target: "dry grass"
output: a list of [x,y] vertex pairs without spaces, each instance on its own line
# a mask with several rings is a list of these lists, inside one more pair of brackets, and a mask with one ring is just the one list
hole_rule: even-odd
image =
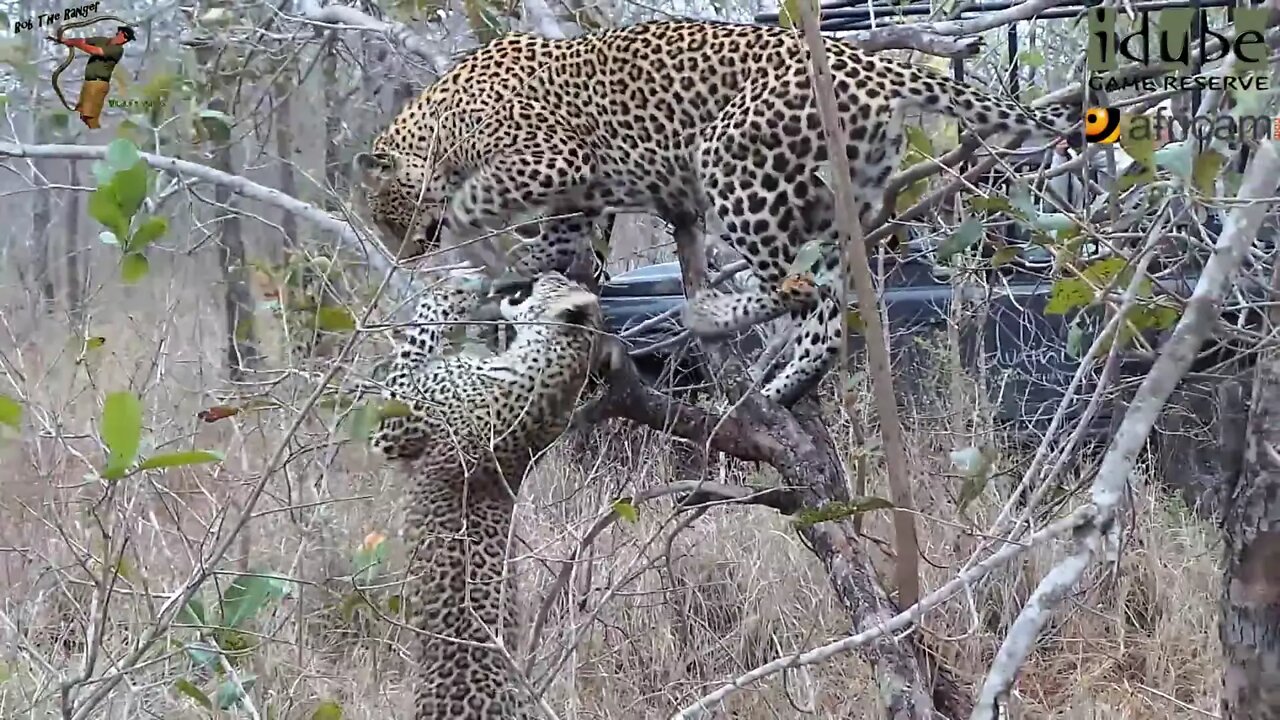
[[[0,710],[4,717],[43,718],[57,715],[58,679],[82,663],[95,574],[107,539],[116,550],[127,536],[125,571],[108,608],[97,672],[102,675],[155,616],[156,599],[175,590],[235,515],[309,386],[306,376],[264,373],[271,384],[259,388],[280,407],[205,425],[195,415],[231,390],[223,379],[221,301],[207,265],[185,260],[157,263],[151,277],[136,288],[120,289],[105,265],[94,269],[103,289],[92,298],[89,333],[107,338],[105,346],[77,365],[80,344],[61,315],[39,317],[15,290],[2,297],[4,365],[14,392],[30,401],[24,438],[0,447],[6,472],[0,480]],[[556,604],[539,653],[558,656],[570,636],[587,628],[554,684],[549,700],[564,718],[659,718],[718,683],[760,663],[846,634],[849,625],[819,566],[781,517],[760,509],[715,509],[669,540],[669,504],[656,503],[604,533],[573,577],[572,602]],[[352,591],[353,554],[371,531],[394,535],[399,480],[377,463],[321,410],[291,442],[290,464],[272,478],[242,542],[219,570],[273,570],[297,581],[294,593],[262,615],[240,640],[253,648],[237,664],[240,672],[258,676],[251,695],[262,717],[305,718],[321,700],[337,701],[351,719],[400,717],[408,697],[402,630],[369,612],[344,614],[341,603]],[[1149,485],[1138,487],[1128,545],[1117,575],[1092,574],[1092,585],[1065,607],[1016,687],[1024,718],[1203,718],[1216,703],[1218,668],[1216,632],[1217,537],[1175,501]],[[665,482],[673,471],[669,442],[650,433],[613,426],[600,430],[586,464],[576,464],[558,447],[525,486],[519,512],[521,600],[526,620],[536,611],[561,564],[590,525],[620,493]],[[966,601],[960,597],[928,618],[931,646],[969,687],[979,682],[1008,624],[1055,553],[1035,553]],[[874,680],[861,660],[852,657],[754,686],[734,698],[733,718],[876,718]],[[104,392],[130,388],[142,395],[147,412],[147,434],[156,445],[225,449],[224,465],[154,472],[105,487],[87,477],[102,457],[94,425]],[[945,477],[950,422],[920,423],[912,430],[921,506],[937,519],[920,521],[927,588],[949,580],[975,544],[955,525],[959,480]],[[173,690],[174,681],[185,677],[212,694],[217,680],[194,670],[181,645],[195,639],[192,629],[176,629],[112,694],[96,717],[206,718],[210,714]],[[968,512],[979,528],[992,517],[999,491],[994,483]],[[889,537],[886,517],[868,517],[866,531],[877,538]],[[873,448],[870,494],[886,495]],[[848,414],[832,409],[833,434],[845,437]],[[767,472],[733,466],[730,474],[757,478]],[[368,593],[384,606],[394,586]],[[398,547],[388,561],[393,571],[403,565]]]

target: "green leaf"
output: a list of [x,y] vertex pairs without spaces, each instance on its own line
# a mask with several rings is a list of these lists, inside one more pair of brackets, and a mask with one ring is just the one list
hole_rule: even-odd
[[1081,275],[1099,286],[1109,285],[1115,278],[1127,269],[1129,263],[1124,257],[1113,256],[1098,260],[1088,265],[1085,269],[1081,271]]
[[189,644],[184,648],[188,655],[191,657],[197,668],[211,667],[217,664],[221,653],[214,648],[207,644],[202,642],[194,642]]
[[971,446],[954,450],[949,453],[949,458],[954,466],[955,466],[965,475],[971,474],[981,469],[985,462],[985,457],[981,449]]
[[192,699],[204,708],[210,710],[214,709],[212,702],[205,693],[185,678],[181,678],[174,682],[174,689],[179,693]]
[[1010,203],[1010,209],[1016,216],[1020,218],[1023,224],[1038,232],[1046,234],[1053,234],[1071,232],[1077,227],[1075,222],[1066,214],[1057,212],[1046,213],[1041,211],[1030,190],[1025,184],[1018,184],[1011,194]]
[[1087,305],[1093,301],[1095,296],[1094,291],[1087,282],[1078,278],[1059,278],[1051,287],[1050,295],[1046,303],[1044,312],[1048,315],[1064,315],[1077,308]]
[[1018,183],[1013,190],[1009,199],[1010,211],[1031,224],[1041,214],[1029,187],[1024,183]]
[[[126,219],[131,219],[135,215],[145,199],[148,188],[148,166],[143,162],[139,162],[128,169],[116,172],[110,185],[115,195],[117,206]],[[125,230],[129,226],[126,221]],[[123,236],[128,233],[118,233]]]
[[994,465],[994,458],[992,454],[984,449],[973,447],[968,447],[950,452],[950,458],[953,464],[959,468],[966,479],[962,485],[957,503],[957,509],[963,512],[972,501],[981,495],[991,478]]
[[146,470],[186,466],[218,462],[222,462],[226,458],[221,452],[206,450],[190,450],[156,455],[146,459],[138,465],[137,470]]
[[986,473],[972,475],[967,477],[962,484],[957,502],[957,511],[964,512],[969,505],[976,499],[981,496],[988,484],[990,479],[990,475]]
[[852,308],[846,312],[846,327],[852,332],[859,334],[865,333],[865,323],[858,308]]
[[818,240],[810,240],[803,244],[798,251],[794,260],[788,268],[788,275],[800,275],[811,272],[824,253],[824,244]]
[[141,97],[154,105],[163,105],[176,88],[181,77],[174,72],[161,72],[151,77],[142,87],[140,91]]
[[1090,304],[1096,297],[1095,287],[1102,288],[1110,285],[1117,276],[1127,272],[1128,262],[1124,257],[1114,256],[1095,261],[1082,270],[1079,278],[1061,278],[1053,284],[1045,310],[1045,314],[1062,315],[1072,310]]
[[209,624],[207,620],[207,614],[203,604],[197,597],[192,597],[179,611],[176,618],[178,622],[184,624],[206,626]]
[[256,683],[256,676],[240,676],[239,684],[229,679],[220,684],[216,694],[217,707],[221,710],[230,710],[240,705],[245,695]]
[[167,220],[163,217],[155,216],[149,216],[142,222],[129,240],[127,248],[132,251],[139,252],[164,235],[168,228]]
[[238,322],[234,331],[234,336],[237,341],[242,342],[247,342],[253,335],[255,327],[252,315],[243,318]]
[[1072,357],[1078,359],[1082,359],[1085,349],[1083,346],[1084,338],[1084,330],[1077,321],[1081,316],[1078,316],[1071,324],[1069,328],[1066,343],[1066,351]]
[[230,131],[235,122],[233,118],[227,114],[218,110],[204,109],[199,112],[199,126],[211,141],[224,142],[230,138]]
[[99,239],[103,244],[112,245],[119,245],[119,240],[113,231],[103,231],[99,233]]
[[346,307],[336,306],[323,306],[316,311],[316,327],[321,330],[332,332],[348,332],[356,329],[357,323],[353,314]]
[[121,478],[136,459],[140,445],[142,426],[142,406],[137,396],[130,392],[116,392],[106,395],[101,422],[101,437],[108,450],[108,458],[101,475],[106,479],[113,480]]
[[1015,246],[1007,246],[998,250],[991,259],[991,265],[994,267],[1000,267],[1009,263],[1016,259],[1019,254],[1019,248]]
[[1231,115],[1235,117],[1254,116],[1261,114],[1261,110],[1266,106],[1270,92],[1260,89],[1256,85],[1247,89],[1240,87],[1232,87],[1230,91],[1235,102]]
[[312,713],[311,720],[342,720],[343,716],[343,710],[337,702],[329,700],[321,703]]
[[975,245],[984,236],[984,226],[978,218],[970,217],[965,220],[946,240],[939,244],[936,252],[938,261],[945,263],[958,253],[964,252]]
[[1172,327],[1177,321],[1180,316],[1176,308],[1159,304],[1146,304],[1133,309],[1129,314],[1126,319],[1140,330],[1163,330]]
[[206,119],[215,120],[225,125],[229,126],[234,124],[234,119],[229,115],[221,111],[209,109],[204,109],[199,112],[200,119]]
[[1155,178],[1156,157],[1155,140],[1151,133],[1152,123],[1148,120],[1136,124],[1132,116],[1122,114],[1119,142],[1120,146],[1133,159],[1136,166],[1131,165],[1119,180],[1118,185],[1119,190],[1123,191],[1140,184],[1149,182]]
[[1225,163],[1224,155],[1212,150],[1207,150],[1197,155],[1193,163],[1191,175],[1193,185],[1203,196],[1211,196],[1215,194],[1216,181]]
[[638,510],[630,501],[623,499],[619,499],[612,504],[612,511],[625,521],[633,523],[638,522]]
[[130,252],[121,257],[121,278],[124,283],[129,284],[135,284],[149,273],[149,261],[146,256],[140,253]]
[[895,212],[900,213],[904,212],[912,207],[922,199],[929,186],[928,179],[924,178],[903,189],[897,194],[894,207]]
[[279,600],[288,595],[292,582],[277,576],[260,574],[239,576],[228,588],[223,597],[222,612],[223,626],[240,629],[241,625],[254,617],[272,602]]
[[112,171],[117,172],[127,170],[140,163],[142,159],[137,149],[130,141],[118,139],[111,142],[107,147],[105,158],[106,164]]
[[91,193],[88,204],[89,214],[97,221],[115,234],[117,238],[128,236],[128,219],[120,208],[111,184],[100,186]]
[[1004,212],[1011,210],[1011,205],[1008,199],[1000,197],[972,197],[968,202],[971,209],[978,212]]
[[782,0],[779,6],[779,26],[787,28],[798,28],[802,27],[802,17],[798,5],[799,0]]
[[365,595],[358,592],[353,592],[346,595],[339,607],[339,613],[345,623],[351,623],[358,612],[362,611],[363,608],[369,605]]
[[1033,223],[1036,228],[1047,233],[1062,233],[1069,232],[1076,228],[1076,222],[1071,217],[1063,213],[1055,212],[1050,213],[1039,213]]
[[1045,62],[1045,57],[1043,53],[1035,49],[1022,52],[1018,55],[1018,59],[1021,64],[1027,67],[1034,68],[1040,68],[1044,66]]
[[399,595],[393,595],[387,598],[386,605],[388,613],[395,615],[399,615],[403,606],[403,598]]
[[1168,170],[1177,177],[1188,181],[1192,178],[1194,161],[1193,154],[1193,141],[1180,141],[1170,143],[1154,152],[1153,158],[1157,166]]
[[20,403],[6,394],[0,393],[0,424],[6,425],[14,430],[20,430],[23,411]]
[[936,153],[932,142],[923,129],[919,127],[907,125],[904,129],[907,141],[907,148],[914,150],[926,159],[934,158]]

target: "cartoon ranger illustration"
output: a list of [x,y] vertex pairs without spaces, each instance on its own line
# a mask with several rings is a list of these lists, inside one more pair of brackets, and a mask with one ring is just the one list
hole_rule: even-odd
[[[107,16],[58,25],[54,36],[49,36],[48,40],[68,47],[68,55],[53,73],[51,81],[58,98],[67,109],[78,113],[85,125],[91,129],[100,128],[99,118],[110,90],[110,81],[114,70],[124,54],[124,46],[136,37],[132,27],[118,18]],[[72,107],[64,97],[59,84],[59,76],[74,60],[76,48],[90,55],[85,66],[84,80],[76,106]],[[83,38],[63,38],[63,33],[69,28],[86,26],[109,19],[119,24],[114,35],[108,37],[98,36]]]

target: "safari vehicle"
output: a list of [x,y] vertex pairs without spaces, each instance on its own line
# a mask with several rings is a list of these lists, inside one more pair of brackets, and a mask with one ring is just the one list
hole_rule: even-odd
[[[1045,432],[1100,325],[1098,313],[1072,311],[1059,314],[1050,305],[1054,282],[1050,275],[1052,259],[1035,245],[1019,245],[1019,261],[986,272],[982,283],[954,284],[932,249],[915,240],[906,246],[908,253],[871,260],[880,282],[899,393],[913,414],[928,415],[938,383],[932,382],[939,355],[930,350],[946,346],[949,324],[954,324],[961,364],[973,377],[983,376],[995,423],[1023,439],[1036,440]],[[601,288],[601,301],[607,329],[625,339],[646,379],[661,385],[685,387],[710,381],[695,342],[670,343],[682,330],[678,308],[685,302],[678,262],[647,265],[612,277]],[[1113,421],[1112,413],[1146,373],[1176,314],[1163,326],[1144,331],[1145,343],[1129,342],[1123,348],[1113,384],[1120,396],[1103,406],[1087,434],[1098,439],[1106,437]],[[1197,393],[1224,376],[1223,366],[1239,366],[1245,351],[1220,337],[1208,343],[1184,385]],[[1197,268],[1190,262],[1158,272],[1160,292],[1183,298],[1189,297],[1197,278]],[[1264,268],[1250,270],[1237,284],[1237,291],[1248,297],[1263,297],[1267,280]],[[1240,303],[1229,300],[1222,322],[1228,325],[1249,324],[1247,313],[1229,307]],[[738,346],[748,352],[766,345],[757,329],[738,338]],[[850,355],[857,369],[863,342],[860,334],[850,333]],[[1087,399],[1095,386],[1100,362],[1076,393]],[[1220,231],[1220,223],[1210,217],[1205,229],[1214,236]],[[1275,228],[1265,228],[1261,246],[1272,244]],[[647,322],[666,313],[671,316],[660,322]],[[1209,410],[1192,410],[1192,415],[1203,415]]]

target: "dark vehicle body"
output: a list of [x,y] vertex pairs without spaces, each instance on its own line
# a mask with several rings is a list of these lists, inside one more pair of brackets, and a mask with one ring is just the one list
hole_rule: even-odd
[[[1077,357],[1087,351],[1099,327],[1099,322],[1045,312],[1053,281],[1032,270],[1006,269],[991,272],[985,287],[952,285],[927,259],[893,261],[872,269],[883,273],[882,289],[897,387],[901,398],[919,414],[929,415],[930,395],[938,389],[936,363],[942,355],[931,349],[946,346],[948,324],[955,325],[961,363],[970,374],[982,374],[996,424],[1030,441],[1043,435],[1081,363]],[[602,288],[601,297],[607,330],[620,334],[683,304],[684,298],[678,262],[649,265],[612,277]],[[640,351],[637,363],[651,380],[671,369],[688,384],[689,376],[702,374],[703,364],[687,342],[652,353],[644,351],[682,331],[677,309],[672,318],[625,339],[633,351]],[[1089,428],[1089,437],[1104,438],[1117,418],[1111,413],[1151,367],[1153,353],[1124,350],[1113,381],[1120,395],[1106,403]],[[1195,276],[1161,277],[1160,289],[1184,298],[1194,289]],[[1086,399],[1095,387],[1101,363],[1096,363],[1076,391]],[[850,354],[856,372],[864,339],[857,333],[850,336]],[[1222,351],[1203,358],[1195,370],[1214,366],[1224,358]],[[763,347],[764,341],[758,337],[741,339],[740,348]],[[1152,332],[1147,338],[1154,349],[1165,331]],[[965,312],[957,315],[952,307],[961,295]]]

